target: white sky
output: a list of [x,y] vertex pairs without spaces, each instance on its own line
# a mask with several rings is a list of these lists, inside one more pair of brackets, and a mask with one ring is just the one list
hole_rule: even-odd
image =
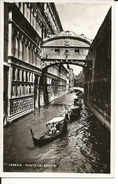
[[[91,39],[95,39],[94,38],[104,19],[111,5],[110,4],[102,3],[63,3],[55,3],[57,9],[62,25],[64,31],[71,31],[75,32],[78,36],[81,34],[85,34],[87,38]],[[73,65],[71,65],[71,68],[73,68],[75,74],[78,74],[82,69],[81,67]]]

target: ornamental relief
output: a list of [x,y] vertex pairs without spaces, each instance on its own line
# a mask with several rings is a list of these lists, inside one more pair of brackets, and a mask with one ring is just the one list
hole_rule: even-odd
[[68,38],[66,38],[65,41],[65,46],[70,46],[70,43]]

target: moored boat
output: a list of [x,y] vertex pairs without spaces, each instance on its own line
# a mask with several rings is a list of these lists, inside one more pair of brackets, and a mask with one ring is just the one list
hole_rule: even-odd
[[58,138],[67,133],[67,122],[65,118],[66,117],[56,117],[51,120],[52,121],[47,122],[46,127],[47,125],[48,130],[43,136],[38,139],[35,138],[33,133],[32,129],[30,129],[32,137],[33,142],[35,146],[39,146],[40,147],[53,141]]
[[70,119],[72,120],[78,118],[80,115],[80,106],[73,106],[75,105],[71,106],[71,112]]

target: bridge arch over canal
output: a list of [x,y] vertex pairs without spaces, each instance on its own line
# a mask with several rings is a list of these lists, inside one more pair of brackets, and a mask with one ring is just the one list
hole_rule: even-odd
[[[52,79],[50,73],[55,75],[53,72],[53,68],[52,66],[57,67],[57,70],[60,71],[62,66],[65,76],[68,75],[68,71],[69,65],[74,65],[82,67],[91,67],[91,62],[86,60],[86,57],[88,53],[91,44],[90,40],[85,37],[85,35],[82,35],[78,36],[73,32],[67,31],[63,31],[58,35],[45,38],[41,44],[41,51],[42,49],[41,55],[42,66],[41,64],[42,71],[42,75],[40,79],[41,83],[40,81],[41,86],[39,86],[43,91],[43,97],[45,106],[49,102],[54,98],[54,99],[62,95],[64,95],[62,91],[66,90],[68,89],[64,89],[63,90],[64,86],[69,86],[68,81],[67,82],[65,81],[69,79],[66,79],[70,77],[60,77],[60,75],[58,71],[56,74],[56,78],[54,75]],[[52,67],[52,71],[51,72],[51,67]],[[61,86],[61,90],[59,86]],[[42,103],[40,100],[40,104]]]

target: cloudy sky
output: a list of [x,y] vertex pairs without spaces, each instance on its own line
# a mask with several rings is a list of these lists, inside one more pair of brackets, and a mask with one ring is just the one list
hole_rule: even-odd
[[[112,4],[100,3],[101,4],[96,3],[92,4],[94,3],[57,3],[55,4],[60,18],[64,31],[74,31],[78,36],[81,34],[85,34],[87,38],[92,39],[94,39],[95,35],[96,35],[98,30],[102,23],[111,5]],[[70,66],[74,69],[74,73],[77,74],[82,69],[81,67],[77,67],[73,65]]]

